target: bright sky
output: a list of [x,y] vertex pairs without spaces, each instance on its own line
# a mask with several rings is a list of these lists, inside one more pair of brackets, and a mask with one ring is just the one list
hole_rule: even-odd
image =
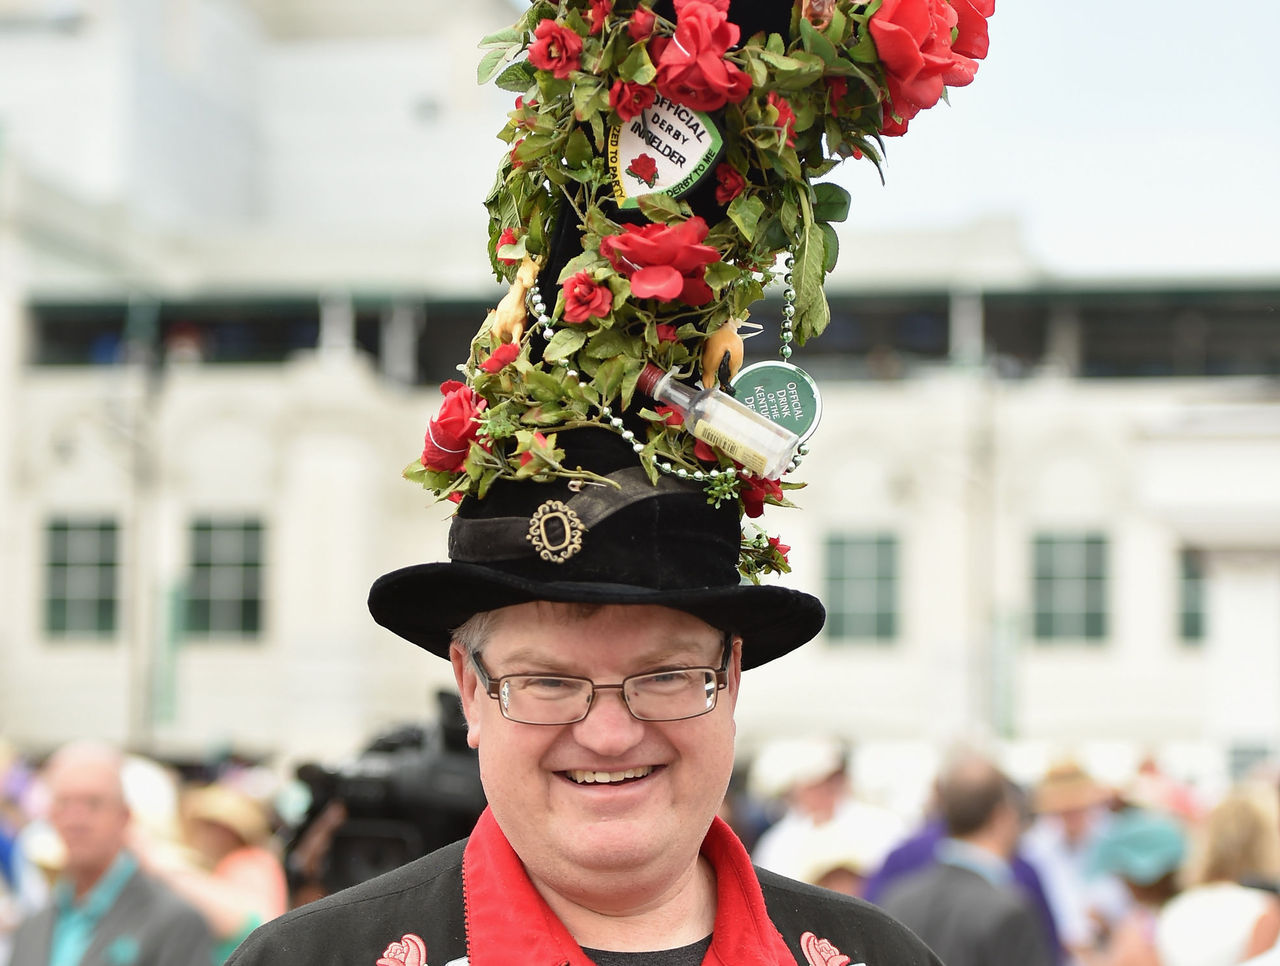
[[971,86],[952,91],[950,101],[916,117],[906,138],[889,140],[884,188],[870,165],[846,165],[837,178],[854,192],[853,230],[951,226],[988,215],[1013,215],[1021,223],[1030,252],[1053,273],[1069,276],[1212,276],[1228,273],[1267,274],[1280,279],[1280,85],[1275,77],[1280,5],[1273,0],[1244,0],[1222,6],[1196,1],[1078,3],[1044,0],[1000,0],[990,25],[991,51]]

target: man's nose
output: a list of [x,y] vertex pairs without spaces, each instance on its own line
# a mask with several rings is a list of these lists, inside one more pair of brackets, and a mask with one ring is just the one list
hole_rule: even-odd
[[645,731],[645,723],[635,718],[627,707],[621,688],[597,688],[587,715],[583,720],[573,725],[575,741],[603,755],[616,755],[628,750],[641,740]]

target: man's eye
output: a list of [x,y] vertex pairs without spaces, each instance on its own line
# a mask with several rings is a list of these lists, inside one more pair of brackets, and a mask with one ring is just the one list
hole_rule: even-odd
[[560,695],[573,692],[577,689],[578,682],[562,678],[552,677],[534,677],[526,679],[523,687],[527,690],[543,695]]

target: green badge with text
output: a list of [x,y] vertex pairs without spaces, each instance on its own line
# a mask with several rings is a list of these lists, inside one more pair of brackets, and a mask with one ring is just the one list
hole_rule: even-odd
[[816,384],[808,374],[792,364],[780,361],[767,361],[753,364],[741,370],[732,382],[738,401],[795,433],[803,441],[807,440],[817,428],[821,412],[821,400]]

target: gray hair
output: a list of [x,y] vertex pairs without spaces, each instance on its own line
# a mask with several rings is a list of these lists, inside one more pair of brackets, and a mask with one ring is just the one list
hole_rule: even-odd
[[[489,641],[509,608],[499,608],[492,610],[478,612],[452,631],[452,641],[462,647],[468,657],[476,657]],[[585,620],[595,614],[605,605],[596,603],[573,602],[535,601],[535,605],[541,609],[549,609],[551,613],[564,620]]]

